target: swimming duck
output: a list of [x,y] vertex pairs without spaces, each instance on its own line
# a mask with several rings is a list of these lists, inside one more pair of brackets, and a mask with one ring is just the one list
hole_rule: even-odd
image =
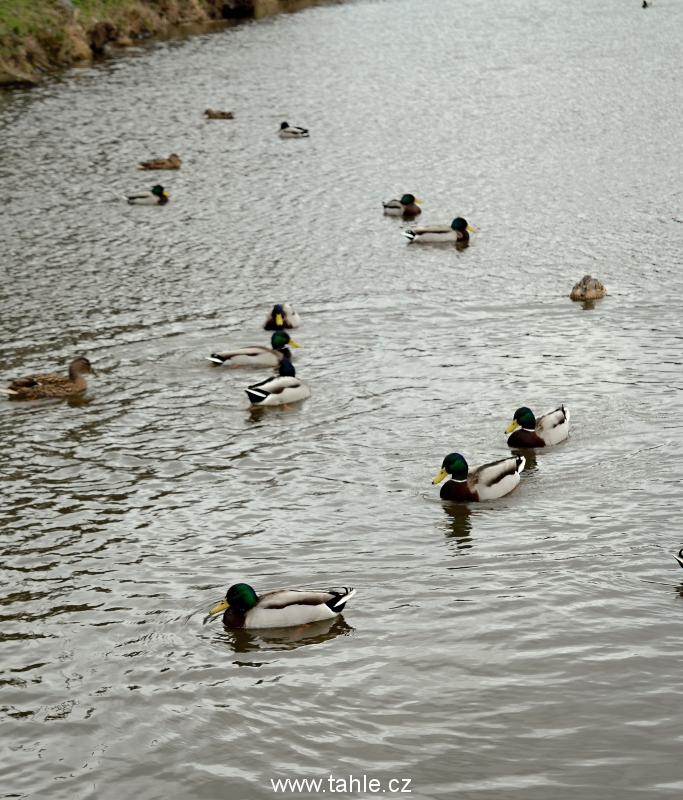
[[279,367],[279,376],[267,379],[259,383],[251,385],[245,390],[251,402],[260,406],[271,405],[284,405],[304,399],[311,395],[310,387],[306,382],[297,378],[294,367],[289,359],[284,358]]
[[278,133],[281,138],[302,138],[309,137],[309,133],[307,129],[301,127],[291,126],[286,122],[282,122]]
[[210,109],[206,109],[204,113],[208,118],[213,119],[234,119],[234,112],[214,111]]
[[520,473],[524,470],[525,457],[516,456],[478,466],[470,470],[464,457],[457,453],[451,453],[444,458],[441,471],[433,480],[433,484],[440,483],[449,473],[452,479],[442,486],[440,493],[441,499],[467,502],[488,500],[501,497],[511,492],[520,483]]
[[155,185],[151,191],[141,191],[127,196],[127,200],[129,204],[158,205],[166,204],[170,195],[161,185]]
[[272,334],[271,341],[272,349],[262,346],[252,346],[222,353],[214,353],[207,359],[216,364],[228,364],[234,367],[255,365],[272,366],[278,366],[286,358],[291,360],[291,352],[288,347],[288,344],[297,348],[301,346],[293,341],[285,331],[276,331]]
[[573,300],[586,300],[599,299],[603,297],[607,294],[607,290],[601,282],[589,275],[585,275],[579,282],[574,285],[569,296]]
[[264,330],[280,330],[284,328],[292,329],[300,326],[300,317],[288,303],[276,304],[268,316],[263,326]]
[[420,214],[421,210],[416,204],[423,202],[419,200],[411,194],[404,194],[399,201],[395,199],[383,204],[384,212],[386,215],[401,216],[415,216]]
[[138,165],[138,169],[180,169],[180,165],[183,163],[174,152],[167,158],[153,158],[148,161],[141,161]]
[[57,373],[43,374],[34,374],[16,379],[6,388],[0,389],[0,391],[12,395],[31,398],[62,397],[82,393],[87,387],[87,383],[83,375],[88,374],[96,375],[88,359],[84,357],[79,357],[70,364],[68,378]]
[[344,587],[337,590],[281,590],[267,592],[259,596],[249,584],[241,583],[230,587],[221,603],[211,609],[209,613],[214,614],[224,610],[223,623],[228,628],[270,628],[299,626],[335,617],[343,611],[346,603],[355,595],[355,589]]
[[568,425],[570,417],[568,409],[563,405],[557,409],[544,415],[537,419],[528,407],[522,407],[516,410],[512,423],[508,427],[504,433],[510,433],[514,431],[507,441],[508,446],[519,448],[531,448],[555,445],[568,438]]
[[429,226],[404,231],[401,233],[411,241],[431,243],[436,242],[465,242],[469,241],[469,235],[468,231],[476,232],[473,228],[469,227],[465,219],[458,217],[453,220],[450,226],[443,225]]
[[680,549],[678,555],[676,555],[672,554],[672,556],[678,563],[683,569],[683,549]]

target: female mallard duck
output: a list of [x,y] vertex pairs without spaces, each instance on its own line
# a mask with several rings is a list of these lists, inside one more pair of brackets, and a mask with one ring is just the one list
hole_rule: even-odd
[[34,374],[14,380],[7,388],[0,389],[0,391],[12,395],[31,398],[62,397],[82,393],[87,387],[87,383],[83,375],[88,374],[96,375],[88,359],[84,357],[79,357],[70,364],[68,378],[56,373],[44,374]]
[[573,286],[570,295],[570,299],[580,301],[598,299],[602,298],[607,294],[607,290],[601,282],[589,275],[585,275],[581,280]]
[[149,191],[138,192],[127,196],[127,200],[129,204],[156,205],[162,205],[167,203],[170,195],[161,185],[156,185]]
[[469,227],[467,221],[463,218],[458,217],[453,220],[450,226],[440,225],[417,228],[401,232],[411,241],[431,243],[438,242],[465,242],[469,241],[469,235],[468,231],[476,232],[473,228]]
[[289,359],[285,358],[279,365],[279,376],[267,379],[259,383],[251,385],[245,390],[251,402],[262,406],[269,405],[284,405],[307,398],[311,395],[310,387],[306,382],[297,378],[294,367]]
[[285,331],[276,331],[272,334],[271,341],[272,349],[262,346],[252,346],[222,353],[214,353],[207,359],[216,364],[228,364],[234,367],[257,365],[262,366],[278,366],[286,358],[291,360],[291,352],[288,346],[300,347],[300,345],[293,341]]
[[399,201],[395,199],[383,204],[384,212],[386,215],[401,216],[415,216],[420,214],[421,210],[416,204],[423,202],[414,197],[412,194],[404,194]]
[[672,556],[678,563],[683,569],[683,549],[680,549],[678,555],[676,555],[672,554]]
[[346,587],[335,590],[281,590],[267,592],[259,596],[249,584],[242,583],[231,586],[222,602],[210,610],[210,615],[224,610],[223,623],[228,628],[272,628],[298,626],[333,618],[343,612],[346,602],[356,594],[354,589]]
[[300,318],[297,312],[288,303],[276,304],[268,316],[263,326],[264,330],[281,330],[285,328],[293,329],[299,327],[300,323]]
[[520,456],[511,457],[481,465],[470,470],[464,457],[457,453],[451,453],[444,458],[441,471],[433,480],[433,484],[440,483],[449,473],[452,479],[442,486],[440,493],[441,499],[467,502],[488,500],[501,497],[511,492],[520,483],[520,473],[524,470],[525,458]]
[[568,438],[568,425],[570,417],[568,409],[563,405],[557,409],[544,415],[537,419],[528,407],[521,407],[515,412],[513,420],[505,432],[510,433],[514,431],[507,441],[508,447],[525,448],[531,448],[555,445]]
[[281,138],[302,138],[309,137],[309,133],[307,129],[301,127],[291,126],[286,122],[282,122],[278,133]]
[[208,118],[213,119],[234,119],[234,112],[215,111],[210,109],[206,109],[204,113]]
[[168,159],[158,158],[138,163],[136,168],[146,170],[162,170],[179,169],[182,162],[180,158],[175,154],[171,154]]

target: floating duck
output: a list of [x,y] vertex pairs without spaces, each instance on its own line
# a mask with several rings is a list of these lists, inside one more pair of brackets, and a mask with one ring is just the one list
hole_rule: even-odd
[[671,554],[673,555],[672,556],[678,563],[683,569],[683,549],[679,550],[678,555]]
[[458,217],[453,220],[450,226],[443,225],[429,226],[404,231],[401,233],[411,241],[428,243],[441,242],[465,242],[469,241],[469,235],[468,231],[476,232],[473,228],[469,227],[467,221],[463,218]]
[[355,589],[346,587],[328,590],[281,590],[267,592],[259,596],[249,584],[239,583],[229,588],[223,601],[209,611],[210,615],[224,610],[223,623],[228,628],[273,628],[299,626],[336,617],[344,610],[345,605],[355,594]]
[[210,109],[206,109],[204,113],[208,118],[213,119],[234,119],[234,112],[215,111]]
[[603,297],[607,294],[607,290],[601,282],[589,275],[585,275],[581,280],[573,286],[570,295],[570,299],[579,301],[588,300],[599,299]]
[[171,154],[168,159],[158,158],[138,163],[136,168],[146,170],[162,170],[179,169],[182,162],[180,158],[175,154]]
[[16,379],[6,388],[1,388],[0,392],[15,396],[33,398],[56,397],[63,397],[80,393],[86,390],[87,383],[83,375],[88,374],[96,375],[88,359],[84,357],[79,357],[70,364],[68,378],[57,373],[43,374],[34,374]]
[[504,496],[511,492],[520,482],[520,473],[524,470],[525,458],[520,456],[511,457],[481,465],[469,470],[465,458],[457,453],[451,453],[444,458],[441,471],[433,480],[433,484],[437,484],[450,474],[452,479],[442,486],[440,493],[441,499],[466,502],[490,500]]
[[300,345],[293,341],[285,331],[276,331],[272,334],[271,341],[272,349],[262,346],[252,346],[222,353],[214,353],[207,359],[217,364],[228,364],[234,367],[255,365],[262,366],[278,366],[286,358],[291,360],[291,352],[288,346],[300,347]]
[[544,415],[537,419],[529,408],[523,407],[516,410],[512,423],[508,427],[504,433],[510,433],[514,431],[507,441],[508,446],[518,448],[531,448],[555,445],[565,440],[568,436],[569,410],[563,405],[557,409]]
[[263,326],[264,330],[280,330],[284,328],[292,329],[300,326],[300,317],[288,303],[276,304],[268,316]]
[[279,376],[271,378],[250,386],[245,390],[251,402],[260,406],[273,405],[286,405],[309,397],[311,393],[309,385],[304,381],[297,378],[294,367],[289,359],[284,358],[279,367]]
[[423,202],[414,197],[412,194],[404,194],[399,201],[395,199],[383,204],[384,212],[386,215],[401,216],[415,216],[420,214],[421,210],[416,204]]
[[129,204],[153,205],[162,205],[167,203],[170,195],[161,185],[155,185],[151,191],[141,191],[127,196],[127,200]]
[[281,138],[302,138],[309,137],[309,133],[307,129],[301,127],[291,126],[286,122],[282,122],[278,133]]

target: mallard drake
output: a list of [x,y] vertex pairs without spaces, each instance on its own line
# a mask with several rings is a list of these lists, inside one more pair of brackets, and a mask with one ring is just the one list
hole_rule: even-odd
[[216,364],[228,364],[234,367],[255,365],[264,366],[278,366],[286,358],[291,360],[291,352],[288,345],[299,348],[301,346],[293,341],[285,331],[276,331],[272,334],[271,341],[272,349],[262,346],[252,346],[222,353],[214,353],[207,359]]
[[415,216],[420,214],[421,210],[416,204],[423,202],[414,197],[412,194],[404,194],[399,201],[395,199],[383,204],[384,212],[386,215],[401,216]]
[[129,204],[158,205],[166,204],[170,195],[161,185],[155,185],[151,191],[141,191],[127,196],[127,200]]
[[520,474],[523,470],[526,460],[523,456],[515,456],[484,464],[469,470],[465,458],[457,453],[451,453],[444,458],[441,471],[433,480],[433,484],[437,484],[450,474],[452,479],[442,486],[440,493],[441,499],[467,502],[488,500],[501,497],[511,492],[520,483]]
[[307,129],[301,127],[291,126],[286,122],[282,122],[278,133],[281,138],[302,138],[309,137],[309,133]]
[[300,326],[300,318],[297,312],[288,303],[283,304],[276,304],[266,319],[263,326],[264,330],[280,330],[284,328],[294,329]]
[[682,549],[678,551],[678,555],[671,554],[673,555],[672,556],[683,569],[683,549]]
[[469,227],[467,221],[463,218],[458,217],[453,220],[450,226],[443,225],[429,226],[403,231],[402,234],[407,237],[410,241],[430,243],[439,242],[465,242],[469,241],[469,235],[468,231],[476,232],[473,228]]
[[289,359],[285,358],[279,365],[279,376],[267,379],[259,383],[251,385],[245,390],[251,402],[262,406],[271,405],[284,405],[307,398],[311,395],[310,387],[306,382],[297,378],[294,367]]
[[570,299],[580,301],[598,299],[603,298],[607,293],[605,286],[598,280],[586,274],[581,280],[573,286],[570,295]]
[[241,583],[230,587],[221,603],[212,608],[209,613],[214,614],[224,610],[223,623],[228,628],[272,628],[298,626],[333,618],[343,611],[346,603],[355,595],[355,590],[347,587],[327,590],[280,590],[267,592],[259,596],[249,584]]
[[234,112],[215,111],[210,109],[206,109],[204,113],[208,118],[213,119],[234,119]]
[[568,436],[569,410],[563,405],[557,409],[544,415],[537,419],[529,408],[523,407],[516,410],[512,423],[506,429],[505,433],[510,433],[514,431],[507,441],[508,446],[518,448],[531,448],[555,445],[565,440]]
[[146,170],[162,170],[179,169],[182,162],[180,158],[175,154],[171,154],[168,159],[158,158],[138,163],[136,168]]
[[10,395],[33,398],[56,397],[63,397],[83,392],[87,387],[87,383],[83,375],[88,374],[96,375],[88,359],[84,357],[79,357],[70,364],[68,378],[57,373],[43,374],[34,374],[16,379],[6,388],[0,389],[0,391]]

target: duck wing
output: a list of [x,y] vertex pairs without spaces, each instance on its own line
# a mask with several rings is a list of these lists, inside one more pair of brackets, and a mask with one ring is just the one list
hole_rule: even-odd
[[513,456],[473,468],[468,474],[467,483],[471,491],[479,496],[480,500],[492,499],[503,496],[513,490],[519,482],[520,474],[524,467],[526,459],[521,456]]
[[28,389],[39,386],[60,386],[69,385],[73,382],[67,377],[55,373],[48,374],[35,374],[16,379],[12,382],[8,388],[17,391]]

